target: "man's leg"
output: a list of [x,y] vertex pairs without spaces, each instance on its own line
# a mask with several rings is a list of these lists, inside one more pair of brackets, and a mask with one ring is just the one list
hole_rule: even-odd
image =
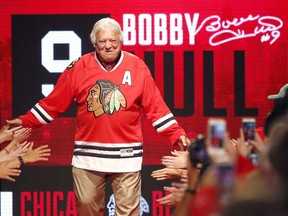
[[141,177],[140,172],[134,172],[132,173],[114,173],[109,176],[115,199],[116,209],[116,215],[119,216],[139,216],[140,214],[140,206],[141,184]]
[[73,167],[72,169],[73,179],[74,191],[76,195],[77,201],[77,210],[79,216],[99,216],[103,215],[105,202],[105,173],[98,172],[81,169]]

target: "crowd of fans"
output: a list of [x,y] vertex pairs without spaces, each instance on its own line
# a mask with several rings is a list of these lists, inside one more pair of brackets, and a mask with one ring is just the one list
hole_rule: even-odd
[[279,94],[267,97],[270,99],[275,99],[274,106],[265,119],[265,123],[263,128],[257,128],[255,139],[245,142],[244,136],[242,127],[240,128],[239,137],[235,139],[229,136],[229,131],[226,132],[224,144],[225,155],[220,156],[227,158],[221,162],[217,161],[215,156],[205,148],[205,154],[201,154],[198,159],[194,156],[200,148],[200,144],[206,143],[207,139],[206,135],[199,135],[194,139],[192,139],[190,149],[184,152],[174,151],[168,156],[162,157],[162,163],[165,167],[161,169],[153,171],[151,175],[157,180],[176,179],[171,185],[164,188],[165,190],[169,191],[168,195],[157,200],[161,204],[173,207],[173,216],[184,216],[189,215],[198,216],[238,216],[242,215],[249,216],[288,215],[288,207],[286,204],[288,200],[288,93],[287,95],[288,84],[281,88]]
[[[288,200],[288,98],[287,90],[288,85],[284,85],[278,95],[268,98],[275,99],[274,106],[266,118],[264,127],[258,129],[254,140],[245,141],[243,129],[239,128],[239,138],[231,138],[227,130],[224,141],[225,155],[220,156],[227,158],[219,162],[216,155],[214,155],[205,148],[207,139],[205,135],[198,134],[195,139],[191,139],[191,144],[186,151],[172,151],[170,155],[162,157],[162,164],[166,167],[152,172],[151,176],[159,181],[170,179],[176,179],[171,185],[163,187],[169,194],[156,200],[161,204],[173,207],[173,216],[184,216],[189,215],[198,216],[237,216],[243,215],[247,216],[258,215],[264,216],[279,215],[288,215],[288,208],[286,204]],[[0,129],[0,143],[2,147],[0,154],[0,178],[12,181],[21,174],[21,166],[25,164],[48,160],[51,149],[46,145],[33,148],[34,143],[28,140],[32,129],[20,127],[12,128],[5,126]],[[254,156],[250,157],[252,152]]]
[[31,128],[26,128],[20,127],[10,128],[9,126],[5,126],[0,129],[0,144],[2,145],[2,149],[0,152],[0,179],[3,179],[11,181],[15,181],[15,178],[20,175],[21,171],[21,166],[28,163],[33,163],[39,161],[47,161],[50,154],[51,149],[47,145],[43,145],[33,149],[34,145],[33,141],[28,141],[28,139],[31,134]]

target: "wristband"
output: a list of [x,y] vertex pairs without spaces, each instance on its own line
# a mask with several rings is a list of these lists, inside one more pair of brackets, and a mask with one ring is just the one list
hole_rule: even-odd
[[3,150],[8,154],[10,153],[6,148],[6,146]]
[[196,191],[197,190],[188,188],[184,191],[187,193],[192,194],[196,194]]
[[22,156],[18,156],[18,158],[20,162],[21,167],[23,164],[24,166],[24,161]]

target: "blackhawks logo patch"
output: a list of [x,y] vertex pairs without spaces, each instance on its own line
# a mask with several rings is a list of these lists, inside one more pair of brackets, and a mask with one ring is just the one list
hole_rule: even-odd
[[71,69],[75,64],[78,60],[79,62],[80,57],[76,59],[70,63],[67,67],[67,69]]
[[89,112],[93,112],[95,117],[98,117],[104,114],[108,114],[111,115],[114,113],[119,111],[121,107],[125,109],[126,109],[127,104],[126,99],[122,92],[120,90],[120,86],[115,84],[108,80],[98,80],[89,90],[88,94],[86,98],[87,105],[87,109]]

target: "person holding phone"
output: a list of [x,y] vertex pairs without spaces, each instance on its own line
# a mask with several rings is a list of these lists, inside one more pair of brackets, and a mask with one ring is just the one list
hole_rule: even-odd
[[275,120],[271,126],[269,136],[266,141],[261,152],[261,159],[257,170],[246,178],[238,185],[239,189],[235,191],[233,199],[222,211],[221,215],[226,216],[235,215],[233,216],[252,215],[270,216],[273,215],[288,215],[288,209],[287,205],[288,197],[288,157],[287,159],[288,150],[287,146],[288,140],[288,113],[286,113],[276,120]]

